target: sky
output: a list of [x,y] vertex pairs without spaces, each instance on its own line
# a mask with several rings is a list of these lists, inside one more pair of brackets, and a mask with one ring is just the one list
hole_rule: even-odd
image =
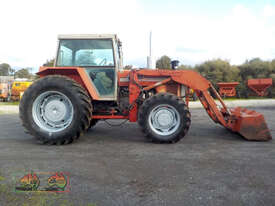
[[221,58],[227,60],[232,64],[240,64],[249,59],[259,57],[265,60],[275,59],[275,0],[230,0],[226,1],[218,0],[117,0],[77,0],[72,1],[66,0],[0,0],[0,24],[1,28],[0,35],[0,63],[8,63],[14,68],[33,67],[35,72],[46,60],[54,57],[57,49],[57,34],[79,34],[112,33],[117,34],[123,44],[124,65],[130,64],[136,67],[146,67],[146,57],[149,53],[149,34],[152,30],[152,46],[153,58],[157,59],[163,55],[167,55],[171,58],[180,60],[180,64],[193,65],[198,64],[210,59]]

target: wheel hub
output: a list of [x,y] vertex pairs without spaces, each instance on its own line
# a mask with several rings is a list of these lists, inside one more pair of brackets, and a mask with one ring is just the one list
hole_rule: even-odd
[[47,131],[48,132],[56,132],[61,131],[69,126],[72,121],[73,117],[73,108],[72,104],[70,100],[67,96],[60,92],[52,91],[48,91],[39,95],[34,102],[32,112],[33,118],[36,124],[41,128]]
[[65,118],[67,111],[66,104],[65,106],[64,102],[56,100],[53,100],[49,102],[45,105],[45,118],[46,118],[50,121],[54,122],[58,122],[63,120]]
[[158,125],[164,128],[169,128],[173,123],[173,119],[174,121],[173,114],[169,111],[164,109],[159,111],[156,114],[156,121]]
[[149,124],[152,130],[158,134],[164,136],[169,135],[175,132],[178,128],[180,124],[180,116],[178,112],[173,106],[169,105],[159,105],[152,109],[152,110],[149,115]]

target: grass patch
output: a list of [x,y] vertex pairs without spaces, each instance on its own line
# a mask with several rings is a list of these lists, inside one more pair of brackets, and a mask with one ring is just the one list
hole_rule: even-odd
[[48,192],[50,193],[42,192],[14,192],[13,185],[10,185],[0,184],[0,202],[7,206],[13,206],[17,205],[28,206],[76,206],[74,205],[81,206],[96,206],[96,204],[90,203],[78,204],[74,204],[70,198],[69,194],[54,193]]
[[3,105],[19,105],[19,102],[0,102],[0,106]]
[[14,206],[18,205],[27,206],[76,206],[74,205],[81,206],[96,206],[96,204],[90,203],[76,204],[72,201],[71,194],[64,193],[42,192],[15,192],[15,185],[7,182],[8,178],[6,178],[0,175],[0,203],[6,206]]

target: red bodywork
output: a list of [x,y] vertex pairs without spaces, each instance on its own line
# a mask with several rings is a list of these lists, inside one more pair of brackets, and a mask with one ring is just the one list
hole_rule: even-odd
[[[187,106],[189,102],[188,97],[189,90],[192,88],[200,100],[203,106],[213,121],[232,131],[240,134],[248,140],[269,140],[272,138],[264,119],[263,115],[251,110],[237,108],[229,110],[224,103],[218,93],[214,88],[211,83],[199,74],[191,70],[149,70],[145,69],[141,70],[129,70],[118,72],[118,87],[129,87],[129,101],[132,105],[131,110],[123,115],[116,115],[114,110],[111,115],[93,115],[93,119],[127,119],[131,122],[136,122],[138,117],[138,104],[135,102],[141,93],[141,89],[146,91],[153,89],[156,93],[161,92],[167,92],[172,93],[186,100]],[[38,73],[41,77],[52,74],[57,75],[57,74],[64,75],[73,79],[83,86],[88,92],[93,100],[101,100],[91,83],[91,81],[84,68],[70,67],[42,67]],[[218,101],[220,105],[219,107],[210,93],[210,89]]]
[[272,87],[272,78],[266,78],[264,79],[249,79],[247,82],[247,86],[252,90],[259,96],[263,96],[262,97],[267,95],[267,90],[271,85]]
[[229,97],[233,97],[236,96],[236,91],[235,87],[240,83],[238,82],[221,82],[216,84],[219,86],[219,94],[224,97],[225,96]]

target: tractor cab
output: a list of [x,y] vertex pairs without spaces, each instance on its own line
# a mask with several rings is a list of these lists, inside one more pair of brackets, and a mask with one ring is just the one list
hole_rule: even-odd
[[120,42],[116,35],[110,34],[105,35],[59,35],[58,48],[55,64],[56,67],[80,67],[85,68],[86,73],[90,78],[91,83],[96,90],[98,96],[103,100],[116,100],[117,94],[117,71],[122,68],[122,58],[120,46]]

